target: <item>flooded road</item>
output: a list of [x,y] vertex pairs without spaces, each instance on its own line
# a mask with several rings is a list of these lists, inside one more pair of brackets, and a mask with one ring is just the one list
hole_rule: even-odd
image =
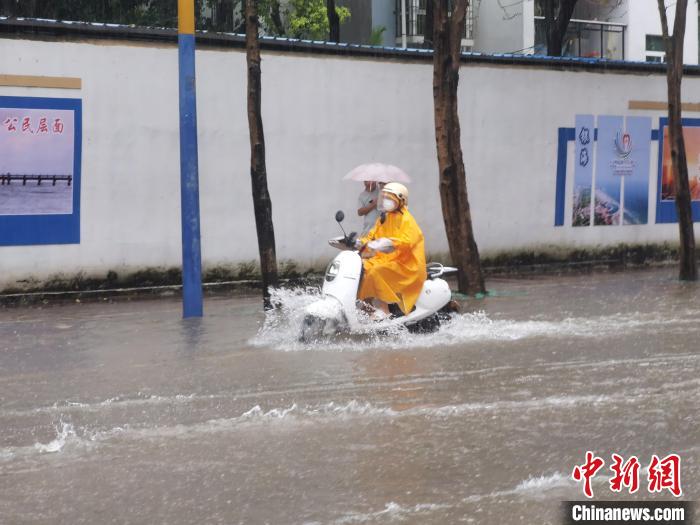
[[[675,269],[488,281],[492,296],[467,303],[464,313],[431,335],[390,334],[303,345],[296,341],[298,312],[308,295],[284,293],[285,310],[265,320],[259,298],[208,299],[203,320],[181,320],[178,299],[0,309],[0,523],[106,523],[339,524],[560,523],[560,501],[582,498],[582,487],[571,480],[571,472],[589,449],[606,460],[605,473],[593,481],[596,499],[673,499],[668,492],[652,495],[646,490],[646,468],[652,455],[680,454],[683,499],[696,500],[700,495],[700,286],[675,282]],[[610,454],[640,458],[640,491],[633,495],[611,493],[608,488]]]

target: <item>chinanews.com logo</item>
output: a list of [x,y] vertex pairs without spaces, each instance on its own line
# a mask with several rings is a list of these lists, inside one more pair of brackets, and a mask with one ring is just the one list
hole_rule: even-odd
[[[604,469],[606,462],[604,458],[596,456],[594,452],[587,451],[583,463],[574,466],[571,476],[574,481],[580,483],[585,500],[564,502],[564,524],[587,523],[625,523],[634,524],[638,523],[693,524],[693,502],[677,500],[683,496],[681,477],[681,457],[674,452],[663,457],[653,454],[646,463],[642,464],[637,456],[632,455],[626,458],[616,453],[611,453],[611,461],[608,468]],[[612,493],[620,494],[639,495],[645,492],[657,496],[665,494],[673,498],[669,500],[638,501],[591,501],[594,496],[593,480],[598,476],[604,476],[606,472],[611,472],[607,477],[607,485]]]

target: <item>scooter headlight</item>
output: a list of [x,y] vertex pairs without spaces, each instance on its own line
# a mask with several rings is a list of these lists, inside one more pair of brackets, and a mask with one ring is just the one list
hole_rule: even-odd
[[337,261],[332,261],[329,265],[326,271],[325,276],[325,280],[329,282],[334,280],[339,272],[340,263]]

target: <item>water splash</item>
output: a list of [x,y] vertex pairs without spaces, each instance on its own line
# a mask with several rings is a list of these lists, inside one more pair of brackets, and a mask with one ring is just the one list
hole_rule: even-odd
[[[233,432],[254,426],[277,424],[314,424],[335,423],[356,418],[369,419],[373,418],[392,419],[409,417],[442,420],[462,417],[468,414],[517,413],[568,410],[579,405],[590,407],[610,405],[630,405],[653,396],[662,404],[676,399],[678,391],[674,389],[640,388],[635,390],[608,395],[564,395],[525,399],[500,399],[449,405],[421,405],[400,409],[391,406],[374,404],[368,401],[353,399],[346,402],[329,402],[321,404],[300,406],[296,402],[288,406],[266,408],[255,405],[234,417],[211,419],[192,423],[161,426],[140,426],[127,424],[106,429],[76,427],[71,423],[62,421],[55,427],[56,437],[47,443],[37,442],[30,446],[9,447],[0,449],[0,460],[5,462],[28,456],[66,451],[91,450],[115,439],[128,440],[161,440],[165,438],[189,438],[196,435]],[[697,391],[697,380],[680,386],[687,395]],[[519,488],[523,490],[546,481],[534,479],[523,482]],[[696,387],[691,392],[687,387]]]
[[309,342],[300,342],[301,331],[307,307],[322,298],[319,288],[308,287],[303,289],[277,289],[271,290],[271,302],[276,305],[274,309],[267,311],[262,325],[255,337],[249,342],[255,346],[264,346],[288,351],[313,349],[334,350],[376,348],[381,347],[383,341],[408,333],[403,326],[380,327],[373,324],[365,313],[358,311],[358,318],[364,327],[361,333],[352,334],[344,333],[320,336]]
[[60,452],[66,445],[66,443],[71,442],[78,443],[83,441],[77,435],[74,427],[72,423],[61,422],[61,427],[56,427],[57,437],[53,440],[46,444],[38,442],[34,444],[34,449],[41,453],[51,453]]
[[353,351],[409,348],[414,347],[442,347],[467,343],[497,341],[516,341],[529,338],[602,338],[627,333],[644,332],[656,327],[662,328],[667,332],[675,328],[685,331],[699,331],[696,311],[670,318],[658,312],[646,313],[637,312],[589,317],[572,317],[556,320],[526,319],[492,319],[483,311],[455,315],[449,320],[443,322],[438,332],[430,334],[411,334],[402,326],[393,327],[390,333],[383,329],[372,330],[372,323],[368,323],[368,332],[359,334],[340,334],[306,343],[299,342],[305,307],[322,297],[319,290],[314,288],[292,290],[277,289],[272,292],[273,301],[278,307],[268,312],[261,328],[250,344],[287,351],[310,350],[341,351]]
[[392,501],[385,505],[384,509],[378,511],[365,513],[350,513],[332,522],[337,525],[345,525],[355,523],[364,523],[372,521],[386,522],[387,521],[403,520],[417,514],[422,515],[428,514],[437,510],[448,509],[451,505],[443,504],[423,503],[410,506],[404,506]]
[[556,472],[550,475],[543,475],[536,477],[531,477],[518,484],[514,490],[515,493],[530,492],[538,492],[545,491],[557,488],[574,486],[574,483],[570,477],[564,475],[559,472]]

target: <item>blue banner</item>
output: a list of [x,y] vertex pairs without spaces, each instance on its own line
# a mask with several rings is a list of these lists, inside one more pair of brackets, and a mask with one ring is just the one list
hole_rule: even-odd
[[626,117],[626,132],[622,134],[617,143],[616,149],[618,153],[618,169],[624,177],[624,205],[623,224],[627,225],[642,224],[647,224],[648,220],[649,170],[650,147],[651,137],[651,117]]
[[625,155],[630,155],[627,151],[630,146],[629,137],[625,138],[623,130],[623,117],[615,116],[599,116],[598,123],[598,142],[596,156],[596,172],[594,210],[594,225],[620,225],[621,208],[620,204],[621,194],[621,176],[627,173],[624,165],[618,162]]
[[576,144],[575,151],[575,160],[572,226],[589,226],[591,222],[591,201],[593,174],[594,115],[590,115],[576,115],[575,140]]

